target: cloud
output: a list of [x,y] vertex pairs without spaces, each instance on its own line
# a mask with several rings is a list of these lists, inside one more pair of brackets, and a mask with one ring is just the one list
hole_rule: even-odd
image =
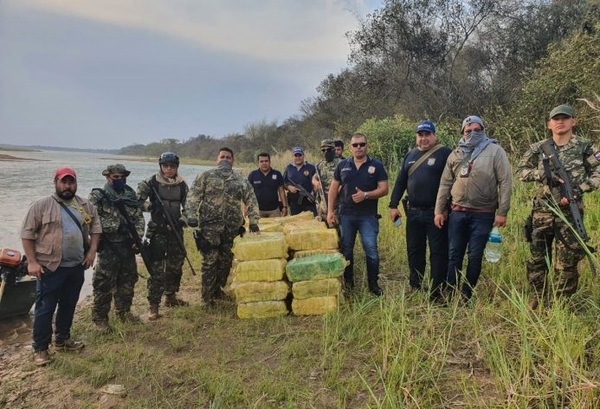
[[171,0],[104,0],[92,1],[70,0],[13,0],[13,7],[22,7],[75,17],[117,26],[145,30],[189,41],[203,48],[276,62],[345,60],[349,50],[344,33],[358,26],[357,15],[363,15],[367,7],[363,0]]

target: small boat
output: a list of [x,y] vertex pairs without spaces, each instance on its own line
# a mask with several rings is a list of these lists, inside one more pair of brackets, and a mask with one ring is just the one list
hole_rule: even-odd
[[28,314],[32,307],[35,300],[36,288],[36,279],[27,275],[27,265],[26,258],[21,256],[20,251],[9,249],[0,249],[0,320]]

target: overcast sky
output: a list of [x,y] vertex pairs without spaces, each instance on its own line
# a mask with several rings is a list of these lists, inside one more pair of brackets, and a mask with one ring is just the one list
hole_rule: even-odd
[[67,146],[83,148],[118,148],[137,143],[145,144],[167,138],[182,140],[202,134],[219,138],[232,133],[242,133],[246,125],[264,120],[281,122],[299,113],[301,101],[315,95],[317,86],[330,73],[337,74],[346,66],[349,48],[345,33],[359,28],[360,20],[381,5],[377,0],[0,0],[0,144]]

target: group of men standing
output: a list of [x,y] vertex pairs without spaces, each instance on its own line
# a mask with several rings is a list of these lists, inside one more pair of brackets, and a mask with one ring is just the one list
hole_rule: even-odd
[[[109,314],[113,300],[117,319],[126,322],[140,322],[139,318],[131,313],[134,288],[139,276],[135,256],[141,252],[149,274],[147,281],[149,309],[148,321],[159,319],[159,306],[163,298],[166,308],[188,305],[176,296],[180,286],[183,263],[187,256],[183,240],[183,227],[199,227],[195,235],[197,246],[203,255],[202,270],[202,307],[209,307],[221,294],[231,267],[233,239],[239,234],[244,222],[241,205],[247,209],[251,232],[258,233],[258,206],[251,186],[245,178],[232,170],[234,155],[230,148],[220,148],[217,158],[217,167],[199,174],[190,189],[178,172],[180,159],[172,152],[163,153],[159,159],[159,172],[139,184],[136,192],[126,183],[130,172],[121,164],[110,165],[101,172],[106,179],[104,187],[92,189],[88,200],[77,195],[77,176],[73,169],[64,167],[57,170],[54,177],[55,193],[32,204],[24,220],[21,232],[22,243],[28,262],[28,272],[37,278],[33,335],[34,363],[42,367],[52,360],[48,351],[53,336],[56,350],[78,350],[84,347],[83,342],[72,340],[70,332],[75,309],[84,280],[84,270],[92,266],[98,253],[92,281],[93,287],[92,320],[102,334],[114,330],[109,323]],[[146,227],[143,212],[150,212],[150,220]],[[149,241],[142,242],[143,233]]]
[[[471,297],[480,275],[485,246],[493,226],[502,227],[506,225],[512,189],[511,167],[507,155],[494,139],[488,137],[482,119],[477,116],[468,116],[463,122],[458,147],[452,150],[437,143],[435,124],[429,121],[419,123],[416,130],[416,147],[406,155],[398,175],[390,201],[390,219],[395,220],[401,216],[398,207],[401,201],[407,218],[406,233],[410,286],[417,290],[422,289],[426,263],[426,248],[429,241],[430,267],[430,298],[435,302],[442,302],[459,290],[466,303]],[[530,244],[531,257],[526,264],[527,276],[534,293],[529,305],[536,310],[541,299],[547,300],[552,286],[547,280],[554,245],[557,252],[554,267],[558,280],[556,287],[557,294],[570,295],[576,291],[578,279],[577,265],[589,251],[582,244],[570,206],[574,206],[583,212],[583,193],[600,188],[600,151],[590,142],[575,135],[572,130],[576,123],[573,109],[567,105],[560,105],[551,110],[547,122],[550,138],[536,143],[529,147],[518,165],[517,174],[522,182],[536,182],[536,193],[533,202]],[[468,260],[467,268],[463,270],[463,260],[466,252]],[[566,185],[573,186],[572,192],[565,192]],[[558,166],[566,172],[559,176]],[[464,284],[459,284],[464,273]]]
[[[187,256],[183,240],[183,227],[193,227],[196,244],[202,255],[202,307],[210,307],[223,293],[233,259],[231,250],[235,236],[245,234],[244,222],[248,217],[250,233],[259,234],[258,218],[292,215],[308,210],[332,227],[339,227],[342,253],[349,262],[343,274],[346,289],[354,288],[353,258],[357,232],[365,252],[368,290],[378,297],[384,293],[379,284],[379,255],[377,241],[379,230],[378,199],[388,194],[388,175],[382,163],[369,156],[367,137],[357,132],[350,138],[350,157],[342,158],[343,142],[324,139],[321,144],[322,160],[315,166],[306,161],[302,147],[292,148],[293,159],[282,174],[272,168],[268,152],[257,154],[258,168],[245,177],[233,170],[234,152],[226,147],[219,149],[216,168],[198,174],[190,189],[178,172],[180,158],[170,151],[160,155],[158,172],[138,185],[137,192],[126,184],[130,172],[121,163],[108,166],[101,174],[107,179],[104,187],[93,189],[87,200],[77,196],[77,176],[72,168],[59,168],[54,175],[55,194],[33,202],[22,225],[21,237],[30,275],[38,278],[33,333],[36,366],[50,363],[48,348],[53,336],[56,349],[79,350],[84,343],[71,339],[70,331],[85,269],[92,266],[98,253],[93,279],[92,320],[101,332],[112,332],[108,317],[113,299],[116,316],[123,321],[140,321],[130,310],[138,276],[135,254],[141,252],[149,272],[148,283],[149,321],[158,319],[161,299],[168,308],[188,304],[176,296],[180,286],[183,264]],[[390,218],[395,221],[401,217],[400,202],[405,214],[410,287],[422,289],[426,264],[426,246],[429,241],[431,279],[430,296],[436,303],[459,291],[465,302],[469,300],[480,276],[485,245],[493,226],[505,227],[512,190],[511,166],[504,150],[486,132],[482,118],[471,115],[463,120],[458,147],[452,150],[438,143],[435,124],[424,120],[416,127],[416,147],[406,154],[396,180],[390,202]],[[578,279],[577,265],[586,252],[574,229],[573,203],[583,212],[582,194],[600,188],[600,152],[593,144],[572,133],[576,122],[572,107],[562,104],[551,111],[546,125],[552,136],[531,146],[520,161],[517,172],[521,181],[537,183],[532,213],[531,254],[526,273],[535,293],[529,306],[535,309],[550,287],[546,279],[554,241],[557,249],[555,270],[559,279],[557,291],[568,296],[576,292]],[[145,228],[144,211],[150,212],[150,220]],[[150,243],[141,242],[144,232]],[[465,253],[469,261],[463,271]],[[564,192],[567,185],[572,187],[572,192]]]

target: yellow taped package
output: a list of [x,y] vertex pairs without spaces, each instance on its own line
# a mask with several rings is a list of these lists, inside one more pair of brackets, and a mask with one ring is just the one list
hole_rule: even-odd
[[286,299],[289,292],[289,286],[287,282],[281,281],[274,282],[236,282],[232,284],[237,303],[242,303],[262,301],[277,301]]
[[285,234],[285,239],[290,249],[296,251],[322,249],[339,249],[338,236],[335,229],[328,229],[324,227],[319,227],[300,229],[291,231]]
[[242,303],[237,305],[237,314],[240,319],[258,318],[272,318],[287,315],[289,312],[285,301],[265,301],[261,302],[256,302]]
[[311,220],[306,220],[288,223],[283,226],[283,231],[284,235],[301,230],[313,229],[322,229],[324,230],[328,228],[323,222],[313,219]]
[[292,302],[292,311],[294,315],[324,315],[335,311],[338,307],[338,297],[334,296],[329,296],[325,297],[313,297],[305,299],[294,299]]
[[292,286],[292,294],[294,299],[305,299],[313,297],[318,297],[337,296],[340,294],[342,287],[340,278],[332,278],[330,279],[314,280],[295,282]]
[[283,230],[283,225],[279,223],[264,223],[263,225],[262,220],[269,220],[267,219],[260,219],[261,221],[259,224],[259,226],[261,233],[264,232],[282,232]]
[[261,218],[259,222],[260,232],[282,232],[285,225],[289,224],[293,224],[311,222],[315,220],[315,218],[312,212],[303,212],[293,216]]
[[240,262],[236,261],[234,264],[233,272],[234,280],[238,282],[259,281],[265,281],[270,282],[282,280],[285,273],[285,267],[287,263],[287,259],[270,259],[266,260],[253,260]]
[[293,254],[293,258],[298,258],[309,257],[314,255],[329,254],[342,254],[336,249],[316,249],[314,250],[308,250],[294,251]]
[[233,252],[235,257],[238,261],[260,260],[271,259],[287,259],[288,255],[288,247],[283,234],[276,232],[265,232],[257,235],[253,234],[246,234],[243,238],[237,237],[234,242]]

